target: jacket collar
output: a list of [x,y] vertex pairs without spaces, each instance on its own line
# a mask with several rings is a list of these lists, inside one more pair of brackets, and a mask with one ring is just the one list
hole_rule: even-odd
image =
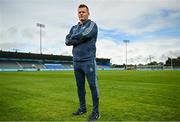
[[78,23],[78,26],[83,25],[85,25],[88,21],[89,23],[90,19],[87,19],[87,20],[83,22],[83,23],[82,25],[79,21]]

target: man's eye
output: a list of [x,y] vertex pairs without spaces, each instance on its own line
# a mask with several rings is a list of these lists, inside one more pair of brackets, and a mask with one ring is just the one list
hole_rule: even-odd
[[79,14],[84,13],[86,12],[83,11],[81,12],[79,12]]

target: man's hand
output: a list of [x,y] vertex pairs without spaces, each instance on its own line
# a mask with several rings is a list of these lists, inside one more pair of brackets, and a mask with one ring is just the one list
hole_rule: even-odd
[[71,37],[69,33],[66,37],[65,44],[68,46],[72,45],[71,44],[70,39],[71,41]]

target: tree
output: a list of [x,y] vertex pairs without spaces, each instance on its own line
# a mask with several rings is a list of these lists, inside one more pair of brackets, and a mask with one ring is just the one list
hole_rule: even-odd
[[174,58],[172,59],[168,57],[168,58],[165,63],[166,66],[171,66],[171,61],[172,63],[172,65],[175,66],[180,66],[180,57]]
[[157,65],[159,64],[155,61],[152,62],[147,64],[150,65]]

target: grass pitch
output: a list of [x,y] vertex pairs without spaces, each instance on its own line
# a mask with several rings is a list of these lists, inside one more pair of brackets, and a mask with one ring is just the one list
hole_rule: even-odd
[[[129,121],[148,121],[146,120],[155,121],[159,121],[163,120],[170,121],[180,121],[180,71],[98,71],[98,76],[100,92],[100,110],[101,116],[100,121],[108,120],[111,121],[118,121],[122,120]],[[92,108],[92,103],[90,91],[86,81],[86,88],[87,92],[86,96],[87,106],[88,112],[84,115],[75,117],[70,114],[77,109],[78,105],[78,99],[76,89],[76,85],[73,73],[73,71],[61,71],[59,72],[0,72],[0,120],[15,120],[19,121],[24,120],[49,120],[56,121],[60,120],[71,121],[76,121],[87,120],[87,118],[91,112]]]

